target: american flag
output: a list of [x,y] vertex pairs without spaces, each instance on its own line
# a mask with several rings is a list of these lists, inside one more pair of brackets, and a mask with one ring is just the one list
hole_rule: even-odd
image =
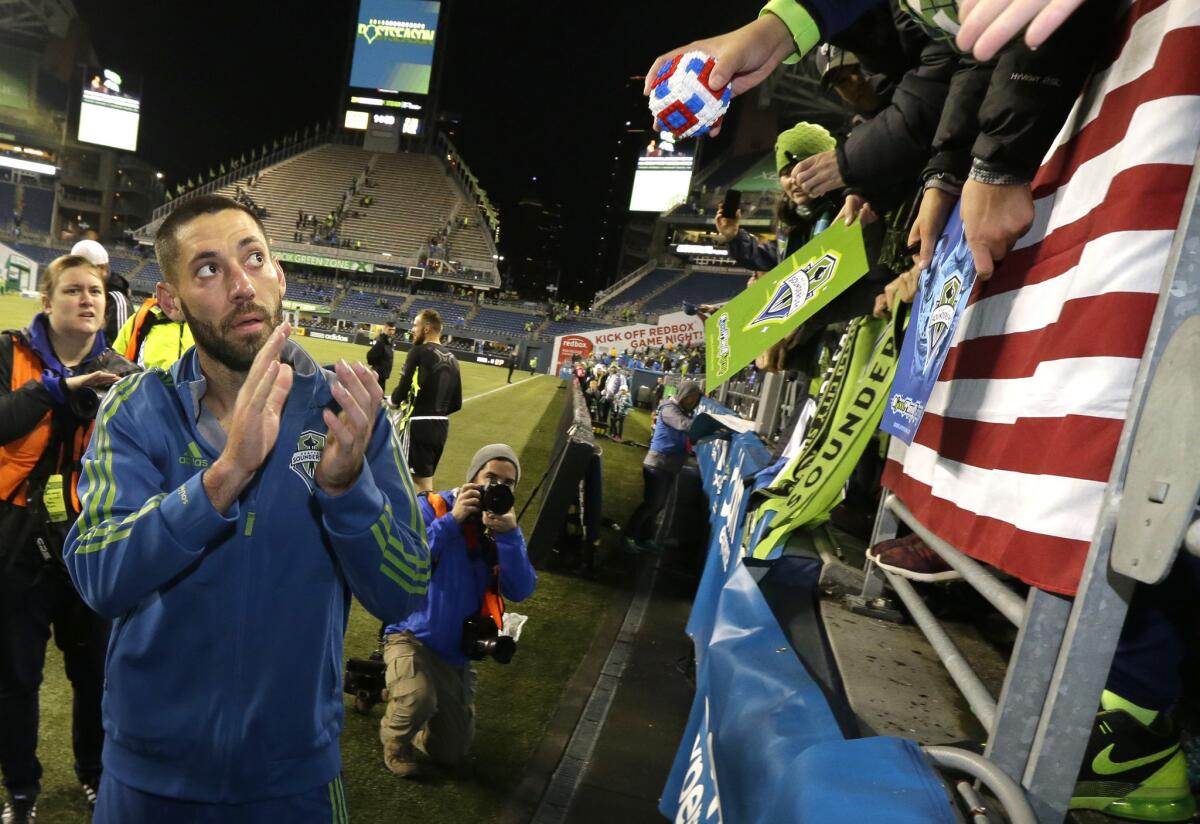
[[976,290],[956,331],[952,348],[912,445],[906,449],[894,439],[883,480],[932,532],[970,555],[1040,588],[1073,595],[1093,535],[1200,140],[1200,3],[1195,0],[1137,0],[1126,11],[1107,50],[1034,179],[1035,223],[989,280]]

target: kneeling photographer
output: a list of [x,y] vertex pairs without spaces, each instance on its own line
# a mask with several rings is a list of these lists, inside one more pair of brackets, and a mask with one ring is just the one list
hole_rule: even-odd
[[489,658],[508,664],[516,650],[515,640],[498,634],[503,626],[504,599],[519,601],[531,595],[537,582],[513,508],[513,490],[520,476],[520,463],[510,447],[497,443],[480,449],[471,460],[466,483],[456,490],[422,494],[418,499],[426,526],[433,569],[424,608],[385,630],[383,654],[388,702],[380,730],[386,766],[399,777],[410,777],[420,772],[415,753],[418,749],[440,764],[454,765],[466,755],[473,741],[475,674],[469,661]]

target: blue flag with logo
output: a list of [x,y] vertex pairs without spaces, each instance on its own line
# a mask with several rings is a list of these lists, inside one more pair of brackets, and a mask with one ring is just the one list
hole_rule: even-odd
[[945,362],[955,330],[966,306],[975,281],[975,269],[972,256],[968,248],[958,205],[956,205],[936,246],[930,266],[921,273],[908,326],[901,349],[889,398],[882,417],[881,429],[910,444],[919,426],[934,386]]

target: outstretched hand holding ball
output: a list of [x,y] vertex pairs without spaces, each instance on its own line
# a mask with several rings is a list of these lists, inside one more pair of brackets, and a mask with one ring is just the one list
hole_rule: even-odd
[[653,115],[656,131],[669,131],[678,139],[701,135],[718,130],[732,98],[732,84],[713,87],[712,80],[716,65],[715,59],[701,51],[688,51],[674,56],[661,65],[649,86],[649,106]]

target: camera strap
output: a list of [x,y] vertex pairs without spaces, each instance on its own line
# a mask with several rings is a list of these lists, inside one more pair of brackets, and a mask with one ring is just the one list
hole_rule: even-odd
[[[499,567],[498,562],[491,566],[488,582],[479,614],[491,618],[498,630],[503,630],[505,605],[499,590]],[[488,539],[475,524],[469,523],[461,527],[468,550],[473,554],[481,550],[480,544]],[[433,510],[436,518],[440,518],[450,512],[450,507],[445,498],[435,492],[423,493]]]

